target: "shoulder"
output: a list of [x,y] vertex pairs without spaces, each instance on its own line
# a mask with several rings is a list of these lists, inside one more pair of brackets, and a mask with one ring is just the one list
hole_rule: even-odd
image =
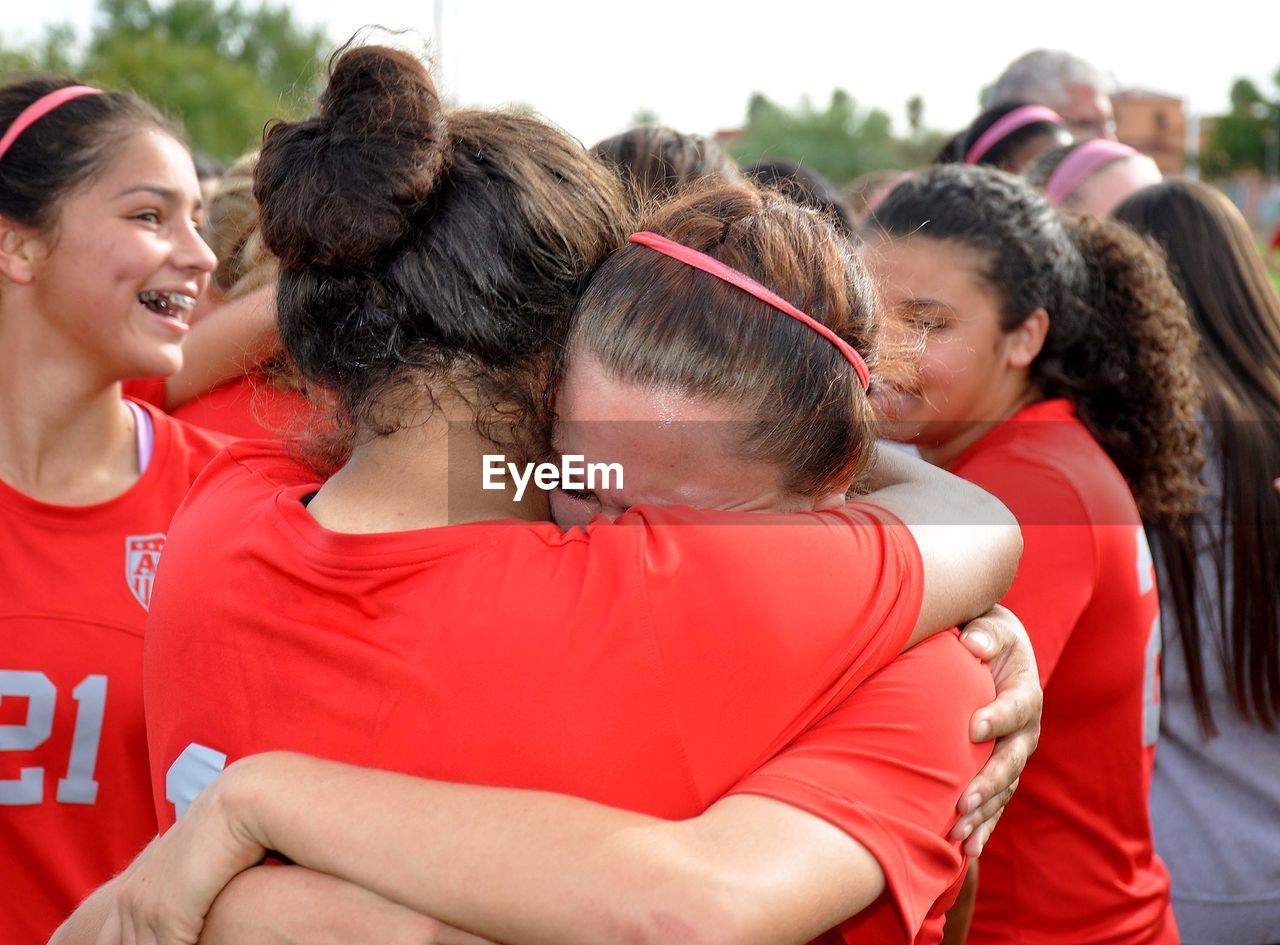
[[291,453],[285,444],[267,440],[234,441],[217,451],[197,475],[175,519],[175,527],[181,519],[196,517],[195,513],[211,513],[223,521],[267,499],[283,488],[311,484],[319,485],[322,479],[311,467]]
[[131,397],[130,399],[145,410],[153,425],[156,447],[156,459],[172,469],[184,471],[189,475],[188,481],[193,480],[215,455],[235,440],[231,437],[201,428],[173,417],[155,404]]
[[593,523],[584,532],[594,545],[607,545],[641,553],[652,574],[663,574],[670,568],[698,569],[702,586],[711,589],[723,581],[730,587],[740,586],[743,573],[784,574],[802,571],[814,582],[829,579],[846,584],[859,578],[875,584],[888,578],[895,586],[902,577],[920,572],[919,554],[909,529],[887,510],[866,502],[854,501],[835,509],[812,512],[782,513],[722,511],[679,507],[635,506],[610,525]]
[[1122,478],[1099,444],[1072,412],[1045,418],[1024,418],[1025,410],[1002,425],[957,462],[950,471],[990,492],[1007,505],[1021,524],[1089,524],[1091,497],[1119,489],[1128,494]]
[[960,642],[958,630],[936,634],[906,650],[872,678],[882,685],[887,698],[895,698],[913,703],[922,718],[934,719],[942,727],[952,727],[961,732],[967,732],[970,712],[987,704],[994,698],[994,684],[991,672]]

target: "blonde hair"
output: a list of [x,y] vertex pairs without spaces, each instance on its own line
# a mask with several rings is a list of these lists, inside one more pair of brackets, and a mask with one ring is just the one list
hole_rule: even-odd
[[274,281],[278,273],[276,260],[265,247],[260,231],[258,206],[253,194],[253,175],[259,154],[255,151],[240,157],[218,182],[209,201],[204,230],[204,237],[218,259],[211,283],[228,302],[237,299]]

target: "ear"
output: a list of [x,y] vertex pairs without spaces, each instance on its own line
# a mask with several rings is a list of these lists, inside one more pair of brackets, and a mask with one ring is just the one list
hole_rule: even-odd
[[1028,368],[1042,350],[1050,324],[1050,316],[1045,308],[1037,308],[1016,328],[1005,334],[1005,352],[1008,366],[1020,369]]
[[44,256],[45,250],[43,243],[34,231],[0,217],[0,276],[13,283],[25,285],[33,281],[38,260]]
[[848,501],[847,497],[848,487],[843,490],[833,491],[828,494],[814,497],[812,507],[814,511],[819,511],[840,508]]

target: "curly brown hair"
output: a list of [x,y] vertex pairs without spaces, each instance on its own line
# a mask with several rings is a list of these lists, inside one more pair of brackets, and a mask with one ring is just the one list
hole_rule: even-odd
[[1163,251],[1151,240],[1118,223],[1081,215],[1071,218],[1072,230],[1086,263],[1090,316],[1083,319],[1079,335],[1039,357],[1032,372],[1049,396],[1065,396],[1075,402],[1081,420],[1090,428],[1129,482],[1143,519],[1152,525],[1182,520],[1194,513],[1198,504],[1198,478],[1203,459],[1197,416],[1204,396],[1195,363],[1198,341],[1187,307],[1169,274]]
[[990,263],[983,276],[1000,301],[1002,329],[1012,331],[1037,309],[1046,309],[1051,318],[1042,349],[1030,368],[1031,380],[1046,397],[1063,397],[1074,403],[1080,418],[1125,476],[1144,521],[1175,526],[1195,512],[1203,457],[1196,420],[1203,393],[1193,364],[1198,340],[1159,246],[1118,223],[1063,215],[1020,178],[989,168],[947,164],[924,171],[896,186],[868,226],[898,238],[917,235],[960,243],[985,254]]

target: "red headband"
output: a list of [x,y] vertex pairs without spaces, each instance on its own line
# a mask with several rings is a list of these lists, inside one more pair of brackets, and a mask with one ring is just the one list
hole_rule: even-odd
[[41,97],[25,108],[11,124],[0,140],[0,160],[13,143],[29,126],[49,112],[68,101],[85,95],[101,94],[101,90],[87,86],[68,86],[56,90]]
[[629,237],[629,242],[640,244],[714,276],[753,296],[805,325],[833,344],[853,368],[864,391],[869,387],[869,371],[863,358],[851,345],[826,326],[820,323],[747,275],[701,252],[651,232],[636,232]]

